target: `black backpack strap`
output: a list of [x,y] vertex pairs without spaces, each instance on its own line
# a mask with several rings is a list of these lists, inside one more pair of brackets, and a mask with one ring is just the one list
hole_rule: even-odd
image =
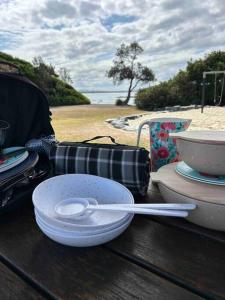
[[86,140],[85,140],[80,143],[85,143],[99,139],[105,138],[109,138],[113,144],[119,145],[118,144],[113,137],[109,136],[96,136],[96,137]]

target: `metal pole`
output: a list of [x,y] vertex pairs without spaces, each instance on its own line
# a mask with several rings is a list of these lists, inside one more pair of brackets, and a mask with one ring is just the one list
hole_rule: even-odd
[[216,100],[217,96],[216,98],[217,94],[217,74],[215,73],[214,87],[214,104],[216,104]]
[[203,113],[203,111],[205,100],[205,86],[206,74],[207,73],[203,72],[203,79],[202,94],[201,109],[201,113]]
[[224,73],[223,80],[222,81],[222,85],[220,98],[219,105],[221,105],[222,101],[223,93],[224,87],[225,75],[225,71]]

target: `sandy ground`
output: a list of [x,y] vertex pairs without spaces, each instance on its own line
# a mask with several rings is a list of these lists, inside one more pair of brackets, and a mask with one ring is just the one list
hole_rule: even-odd
[[129,121],[129,125],[136,128],[142,121],[149,120],[153,118],[160,118],[169,117],[173,118],[174,117],[192,119],[191,125],[190,126],[188,130],[225,130],[225,107],[205,107],[203,112],[202,114],[200,109],[194,109],[185,111],[175,112],[168,112],[164,113],[158,112],[153,112],[138,119]]
[[[82,106],[73,106],[54,108],[51,109],[53,115],[53,119],[52,123],[55,130],[57,139],[61,141],[81,141],[99,135],[112,135],[120,143],[135,145],[137,133],[135,132],[128,132],[121,129],[117,129],[106,123],[105,120],[110,118],[114,118],[136,114],[148,113],[142,117],[128,122],[133,127],[137,128],[140,123],[144,120],[155,118],[168,117],[176,117],[192,119],[192,122],[189,128],[191,130],[198,130],[202,129],[213,130],[225,130],[225,107],[206,107],[202,115],[200,109],[196,109],[178,112],[168,112],[164,113],[160,112],[147,112],[139,110],[134,107],[118,107],[111,105],[86,105]],[[141,146],[148,147],[147,129],[143,131]],[[103,140],[103,142],[107,142],[107,140]]]

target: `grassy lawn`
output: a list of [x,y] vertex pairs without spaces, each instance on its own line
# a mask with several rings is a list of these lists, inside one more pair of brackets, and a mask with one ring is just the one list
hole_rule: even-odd
[[[98,135],[110,135],[114,137],[118,143],[122,143],[126,144],[135,145],[136,143],[136,138],[137,134],[134,132],[128,132],[118,129],[113,128],[112,126],[105,122],[106,119],[115,118],[120,116],[124,116],[134,114],[140,114],[144,112],[134,107],[119,107],[111,105],[82,105],[80,106],[73,106],[52,108],[51,110],[53,115],[52,118],[52,124],[55,130],[56,136],[59,141],[82,141],[94,137]],[[143,140],[142,145],[147,145],[147,140],[144,136],[142,139]],[[107,142],[104,139],[103,142]]]

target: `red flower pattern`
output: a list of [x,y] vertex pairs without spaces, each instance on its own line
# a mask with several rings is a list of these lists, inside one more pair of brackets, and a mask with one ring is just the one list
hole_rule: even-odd
[[176,149],[176,138],[169,137],[169,132],[179,132],[180,130],[184,130],[188,128],[190,124],[189,120],[185,120],[180,122],[173,122],[172,120],[168,120],[165,122],[155,122],[152,124],[150,136],[151,161],[154,170],[156,170],[160,167],[166,163],[177,162],[181,160],[181,159]]
[[158,150],[158,156],[163,159],[168,157],[169,156],[169,152],[167,148],[165,147],[160,147]]
[[165,130],[176,130],[176,124],[171,122],[166,122],[161,124],[161,128]]
[[157,135],[158,138],[163,140],[167,140],[169,136],[169,134],[164,131],[160,131]]
[[170,161],[170,163],[179,162],[180,160],[179,156],[176,156],[175,158]]
[[176,140],[178,140],[176,138],[172,138],[173,143],[176,144]]
[[183,126],[186,130],[188,128],[190,123],[188,122],[186,122]]

